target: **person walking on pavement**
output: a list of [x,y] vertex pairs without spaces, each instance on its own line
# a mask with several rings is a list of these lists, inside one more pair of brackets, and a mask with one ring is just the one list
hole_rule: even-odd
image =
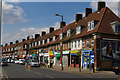
[[93,74],[95,72],[94,69],[94,62],[92,58],[91,60],[92,67],[93,71]]

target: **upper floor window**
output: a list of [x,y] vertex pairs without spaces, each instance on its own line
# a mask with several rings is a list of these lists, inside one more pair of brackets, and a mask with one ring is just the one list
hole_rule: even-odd
[[32,48],[34,45],[34,43],[32,43]]
[[120,21],[114,21],[116,22],[112,22],[111,25],[115,33],[119,33],[120,35]]
[[77,41],[75,41],[75,49],[77,46]]
[[85,39],[83,39],[83,43],[82,46],[85,47]]
[[45,44],[45,40],[43,40],[43,44]]
[[66,44],[66,50],[67,48],[67,42]]
[[35,42],[35,46],[37,46],[37,42]]
[[88,23],[88,31],[93,30],[96,25],[97,25],[98,21],[94,20],[93,20],[89,22]]
[[68,46],[70,49],[71,47],[70,42],[69,41]]
[[50,39],[48,37],[47,42],[48,44]]
[[60,39],[62,39],[62,33],[60,33]]
[[94,36],[92,36],[91,39],[91,46],[95,45],[94,44]]
[[72,43],[72,49],[73,47],[73,41]]
[[56,37],[55,35],[53,38],[53,41],[55,41]]
[[41,43],[41,41],[38,41],[38,45],[42,44]]
[[25,45],[25,48],[27,48],[27,45]]
[[87,47],[89,47],[89,38],[87,38]]
[[80,40],[78,40],[78,47],[80,47]]
[[77,27],[76,28],[76,34],[82,33],[81,32],[81,26]]

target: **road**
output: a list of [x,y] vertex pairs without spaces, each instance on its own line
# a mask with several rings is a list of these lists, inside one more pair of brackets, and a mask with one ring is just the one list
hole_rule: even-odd
[[100,74],[102,75],[92,74],[81,74],[73,73],[61,72],[48,69],[44,69],[39,67],[32,67],[31,70],[24,69],[26,68],[24,67],[26,66],[17,64],[11,63],[9,63],[8,66],[4,66],[2,67],[3,71],[7,78],[35,78],[33,79],[37,78],[35,79],[40,78],[82,78],[80,79],[84,78],[89,79],[93,79],[94,77],[94,79],[98,78],[96,79],[100,78],[104,78],[106,80],[116,80],[114,79],[118,80],[116,79],[120,76],[119,75],[115,75],[109,74],[104,75]]

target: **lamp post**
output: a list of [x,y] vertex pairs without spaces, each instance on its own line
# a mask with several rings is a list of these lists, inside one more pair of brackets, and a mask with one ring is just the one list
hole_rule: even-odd
[[[29,61],[30,59],[30,44],[32,41],[29,41]],[[32,40],[33,40],[33,35],[31,35],[28,37],[32,36]],[[32,45],[31,46],[32,48]]]
[[[61,47],[62,45],[61,50],[60,59],[62,71],[63,69],[63,64],[62,60],[63,52],[63,23],[62,24],[61,27],[62,25],[62,36]],[[58,16],[62,17],[62,22],[63,22],[63,18],[63,16],[58,14],[54,14],[57,16]]]

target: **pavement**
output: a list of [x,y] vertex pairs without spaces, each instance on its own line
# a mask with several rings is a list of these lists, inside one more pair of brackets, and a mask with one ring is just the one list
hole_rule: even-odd
[[31,80],[30,78],[32,78],[32,80],[39,79],[37,80],[44,79],[53,79],[57,78],[58,80],[58,78],[62,79],[60,78],[64,79],[63,78],[71,80],[73,79],[88,80],[99,80],[97,79],[101,80],[101,78],[105,80],[118,80],[118,79],[120,76],[120,75],[116,75],[113,73],[107,72],[103,74],[102,72],[100,73],[101,72],[97,73],[97,72],[92,74],[90,73],[86,73],[86,70],[84,74],[83,71],[81,72],[79,72],[77,68],[73,68],[73,69],[65,67],[64,66],[64,70],[62,72],[61,67],[57,66],[54,66],[53,69],[45,67],[31,67],[31,69],[29,70],[24,68],[26,67],[23,65],[16,64],[12,63],[9,63],[8,66],[3,66],[3,68],[2,68],[7,79],[2,79],[5,80],[9,80],[13,79],[15,80],[19,79],[23,79],[27,80],[29,78]]
[[80,72],[79,68],[75,68],[64,66],[64,70],[62,70],[61,66],[53,66],[52,68],[44,67],[44,66],[40,68],[42,68],[54,70],[63,72],[72,73],[84,74],[110,74],[114,75],[115,73],[112,71],[97,71],[94,73],[93,73],[92,69],[91,71],[89,70],[81,69],[81,70]]

